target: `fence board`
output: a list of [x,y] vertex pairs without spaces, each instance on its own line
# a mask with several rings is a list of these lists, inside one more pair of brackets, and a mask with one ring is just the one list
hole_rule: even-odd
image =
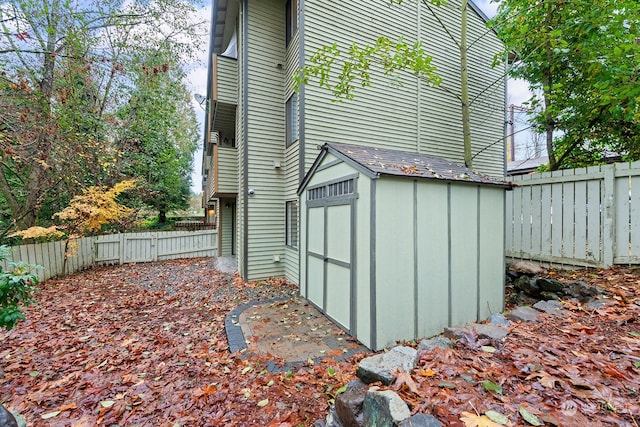
[[[513,181],[520,186],[516,191],[507,193],[507,215],[511,214],[511,218],[507,218],[506,239],[508,243],[506,251],[508,257],[567,264],[606,266],[616,263],[640,263],[640,162],[599,166],[531,175],[525,179],[514,177]],[[530,225],[530,241],[526,236]],[[540,242],[538,251],[538,238]]]
[[66,271],[63,270],[65,243],[61,241],[38,244],[21,245],[10,248],[9,256],[10,260],[0,263],[4,269],[8,269],[9,261],[16,262],[21,261],[30,264],[39,264],[45,268],[34,271],[40,281],[64,274],[69,274],[89,268],[95,265],[116,264],[122,263],[125,259],[134,262],[143,262],[155,260],[165,260],[183,258],[215,256],[217,252],[217,230],[201,230],[199,231],[161,232],[149,233],[128,233],[77,239],[72,241],[77,245],[73,255],[67,257],[66,264]]

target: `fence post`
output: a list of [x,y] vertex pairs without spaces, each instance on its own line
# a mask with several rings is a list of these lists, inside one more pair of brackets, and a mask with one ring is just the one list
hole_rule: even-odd
[[616,215],[615,208],[616,204],[615,197],[615,164],[610,164],[602,167],[604,172],[603,191],[603,234],[602,238],[603,252],[603,256],[602,260],[605,268],[611,267],[614,263],[614,259],[616,243],[615,221]]
[[152,259],[154,262],[158,260],[158,233],[156,232],[151,234],[151,251]]
[[125,259],[125,255],[126,238],[126,234],[124,233],[120,233],[119,236],[119,255],[118,253],[119,259],[119,265],[125,264],[124,263]]

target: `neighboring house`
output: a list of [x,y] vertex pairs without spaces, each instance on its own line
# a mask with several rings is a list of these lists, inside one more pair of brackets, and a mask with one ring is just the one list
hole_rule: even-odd
[[[328,142],[356,144],[438,156],[457,162],[463,162],[462,126],[459,100],[454,94],[460,92],[459,49],[421,1],[405,1],[400,5],[389,6],[385,1],[273,0],[214,0],[213,5],[204,165],[204,205],[216,209],[210,217],[218,221],[220,254],[236,254],[240,274],[249,281],[276,275],[301,284],[300,217],[298,189],[320,151],[319,147]],[[291,77],[319,47],[337,42],[340,49],[347,49],[351,43],[372,43],[381,35],[396,39],[402,36],[409,44],[420,39],[444,80],[440,88],[432,88],[407,73],[394,80],[373,69],[370,88],[356,90],[356,99],[342,103],[332,102],[331,94],[313,81],[295,92]],[[505,173],[504,141],[505,115],[505,96],[504,69],[491,67],[495,54],[503,49],[495,33],[485,28],[486,16],[470,2],[469,41],[477,40],[469,51],[470,99],[476,100],[472,107],[472,136],[475,170],[501,178]],[[452,0],[436,11],[454,36],[459,34],[460,2]]]

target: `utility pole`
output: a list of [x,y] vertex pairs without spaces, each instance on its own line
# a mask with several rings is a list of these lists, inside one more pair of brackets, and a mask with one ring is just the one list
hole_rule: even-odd
[[509,134],[510,138],[509,137],[510,144],[508,153],[508,161],[512,161],[516,160],[515,157],[515,110],[526,112],[530,110],[527,107],[511,104],[509,106],[509,122],[510,130]]

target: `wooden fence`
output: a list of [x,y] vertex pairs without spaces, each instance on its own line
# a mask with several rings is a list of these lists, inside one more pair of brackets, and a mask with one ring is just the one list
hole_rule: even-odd
[[514,177],[513,182],[519,186],[511,192],[507,192],[506,211],[506,255],[512,258],[578,266],[610,266],[614,264],[640,264],[640,162],[622,163]]
[[[99,265],[112,265],[125,263],[158,261],[172,259],[211,256],[217,255],[217,230],[202,230],[198,231],[156,232],[117,234],[83,238],[72,240],[73,250],[72,255],[67,257],[66,268],[63,269],[65,248],[65,241],[15,246],[10,248],[10,261],[17,262],[21,261],[30,264],[35,264],[45,267],[34,271],[40,281],[53,277],[65,274],[69,274]],[[3,268],[8,268],[9,261],[1,263]]]

